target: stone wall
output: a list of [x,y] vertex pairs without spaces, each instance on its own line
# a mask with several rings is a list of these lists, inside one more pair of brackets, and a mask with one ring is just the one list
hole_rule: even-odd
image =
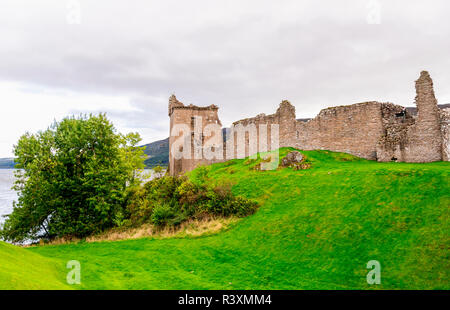
[[[203,107],[191,105],[186,106],[178,100],[173,94],[169,100],[169,113],[171,134],[169,138],[169,174],[176,175],[195,169],[198,165],[208,165],[223,160],[223,156],[218,158],[206,159],[203,153],[196,156],[195,151],[195,146],[203,152],[205,146],[210,140],[214,140],[214,147],[221,148],[223,144],[223,138],[221,129],[222,125],[218,117],[218,107],[214,105]],[[173,153],[173,148],[175,141],[184,145],[177,145],[181,153],[190,144],[190,155],[187,159],[185,155],[177,160]],[[205,127],[211,124],[216,124],[220,129],[220,136],[216,137],[214,133],[209,136],[203,135]],[[176,125],[185,125],[190,133],[178,132],[173,136],[173,130]],[[196,130],[196,121],[200,125]]]
[[442,145],[442,152],[443,160],[446,161],[450,161],[450,108],[445,109],[441,110],[441,125]]
[[[251,140],[251,125],[254,128],[256,135],[253,146],[253,150],[265,150],[269,151],[273,149],[272,130],[276,130],[271,125],[278,125],[278,142],[275,147],[276,148],[289,146],[293,145],[295,138],[295,128],[296,124],[295,115],[295,108],[289,101],[285,100],[280,103],[279,107],[275,113],[270,115],[260,114],[255,117],[244,119],[234,122],[232,128],[238,129],[240,125],[243,129],[248,129],[245,134],[245,151],[238,155],[238,151],[239,140],[237,132],[231,132],[234,146],[234,158],[241,158],[253,155],[250,145]],[[262,129],[260,125],[265,125],[266,134],[262,135],[260,131]],[[265,136],[266,140],[262,141],[262,136]],[[228,154],[226,158],[230,158]],[[266,146],[262,146],[263,143]]]
[[[267,115],[261,114],[253,118],[244,119],[234,123],[235,126],[239,124],[246,126],[253,124],[257,127],[261,124],[279,124],[280,147],[291,146],[305,150],[312,150],[321,149],[349,153],[360,157],[377,160],[377,145],[380,138],[386,132],[385,125],[399,122],[394,113],[403,113],[405,108],[388,103],[368,102],[351,105],[328,108],[321,111],[317,117],[306,122],[295,119],[295,108],[287,101],[283,101],[275,114]],[[246,145],[246,156],[253,155],[248,152],[250,146]],[[247,135],[246,144],[250,141]],[[258,130],[258,144],[260,139]],[[237,148],[237,142],[235,137],[235,145]],[[270,145],[270,134],[268,134],[269,140]]]
[[367,102],[351,105],[328,108],[323,110],[313,119],[307,122],[297,122],[296,133],[297,137],[295,147],[300,149],[311,150],[318,149],[349,153],[361,157],[369,159],[376,159],[376,145],[379,138],[383,132],[383,126],[381,116],[381,108],[382,104],[378,102]]
[[422,71],[420,76],[416,83],[416,92],[417,118],[414,124],[407,129],[407,145],[405,146],[404,161],[409,162],[429,162],[442,160],[442,144],[440,111],[438,107],[433,88],[433,82],[428,72]]
[[383,104],[381,111],[383,127],[383,133],[378,142],[377,147],[377,160],[385,162],[390,161],[405,161],[405,148],[408,144],[407,135],[407,131],[410,126],[414,124],[415,120],[408,110],[400,106],[389,104]]
[[[449,160],[450,156],[449,142],[450,138],[450,109],[441,110],[438,107],[433,88],[433,83],[428,72],[422,71],[416,83],[416,116],[410,112],[414,110],[390,103],[382,103],[373,101],[344,106],[331,107],[323,110],[314,118],[309,120],[296,120],[295,107],[286,100],[282,101],[276,113],[270,115],[260,114],[252,118],[243,119],[233,123],[233,128],[239,127],[247,129],[240,137],[244,143],[240,143],[237,133],[233,132],[227,138],[230,146],[223,158],[216,158],[211,160],[201,159],[174,159],[171,152],[169,168],[172,175],[191,170],[200,164],[207,164],[233,158],[246,157],[265,150],[263,144],[270,150],[274,148],[272,136],[272,125],[277,125],[278,131],[276,148],[292,146],[304,150],[314,150],[318,149],[349,153],[366,159],[384,161],[427,162]],[[202,117],[203,128],[209,124],[221,124],[217,115],[218,107],[213,105],[207,107],[185,106],[173,96],[169,100],[169,111],[171,130],[175,124],[192,124],[194,117]],[[203,146],[209,138],[202,137],[198,142],[193,131],[188,141],[193,144],[198,143]],[[171,137],[169,143],[171,147],[177,137]],[[223,141],[222,132],[216,141]],[[216,146],[224,151],[224,144]]]
[[[424,70],[416,83],[416,92],[417,117],[413,117],[407,109],[401,106],[390,103],[382,103],[373,101],[344,106],[331,107],[323,110],[314,118],[307,121],[295,120],[295,108],[287,101],[283,101],[276,113],[268,116],[262,114],[254,118],[245,119],[234,123],[246,126],[250,124],[269,124],[274,123],[280,125],[280,146],[291,146],[305,150],[314,150],[318,149],[349,153],[366,159],[382,161],[427,162],[443,160],[443,151],[447,151],[448,143],[448,118],[439,110],[433,89],[433,83],[428,73]],[[251,155],[246,144],[246,156]]]

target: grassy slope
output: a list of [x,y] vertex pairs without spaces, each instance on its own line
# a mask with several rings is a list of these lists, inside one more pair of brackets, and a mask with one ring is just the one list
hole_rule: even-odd
[[51,289],[69,289],[70,287],[64,283],[65,277],[62,262],[46,258],[40,255],[0,241],[0,290],[11,289],[40,289],[44,288]]
[[[322,151],[303,152],[314,165],[311,170],[295,171],[288,169],[261,172],[253,170],[242,160],[212,165],[210,174],[216,178],[228,178],[235,182],[234,193],[260,200],[262,206],[256,214],[242,220],[229,230],[210,237],[158,240],[146,239],[112,242],[87,243],[30,248],[28,252],[58,258],[62,261],[79,260],[82,266],[82,288],[89,289],[359,289],[374,288],[366,284],[366,265],[369,260],[380,260],[382,271],[382,284],[376,288],[389,289],[450,289],[449,240],[450,232],[449,209],[450,202],[449,163],[412,164],[398,163],[378,163],[358,159],[349,155]],[[290,149],[282,149],[282,155]]]

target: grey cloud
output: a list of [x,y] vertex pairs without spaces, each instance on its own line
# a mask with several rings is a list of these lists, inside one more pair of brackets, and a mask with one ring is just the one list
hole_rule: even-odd
[[391,101],[404,105],[412,105],[414,96],[413,82],[423,68],[429,70],[434,78],[440,103],[450,102],[449,82],[450,23],[444,14],[450,9],[448,1],[381,1],[381,25],[367,25],[367,1],[243,1],[117,1],[80,1],[82,17],[81,25],[66,25],[65,20],[67,12],[64,1],[44,1],[47,5],[28,4],[26,18],[16,18],[18,7],[13,5],[0,12],[0,33],[8,44],[0,46],[0,80],[34,84],[50,89],[68,89],[74,92],[129,96],[139,111],[122,113],[108,111],[114,118],[121,119],[126,126],[137,128],[150,128],[161,135],[168,131],[168,121],[165,101],[150,98],[166,98],[174,91],[182,102],[201,105],[218,104],[224,126],[239,118],[251,116],[260,112],[272,113],[282,99],[288,99],[296,106],[298,117],[313,117],[321,108],[367,100]]

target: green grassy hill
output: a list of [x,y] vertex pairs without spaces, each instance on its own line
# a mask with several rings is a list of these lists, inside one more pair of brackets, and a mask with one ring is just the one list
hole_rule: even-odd
[[19,247],[14,246],[0,241],[0,290],[27,289],[72,289],[65,282],[65,277],[64,262],[43,257],[40,255]]
[[[258,171],[253,168],[258,162],[246,160],[238,160],[209,166],[210,176],[234,181],[234,193],[259,200],[261,206],[257,213],[241,220],[227,230],[211,236],[195,238],[144,239],[110,242],[86,243],[36,247],[24,250],[31,255],[40,255],[56,259],[64,265],[68,260],[80,260],[82,268],[82,289],[449,289],[450,205],[450,162],[424,164],[380,163],[360,159],[346,154],[323,151],[304,151],[312,165],[311,169],[297,171],[287,168],[274,171]],[[366,263],[372,259],[381,262],[381,285],[369,286],[366,282]],[[291,149],[281,149],[281,155],[285,154]]]

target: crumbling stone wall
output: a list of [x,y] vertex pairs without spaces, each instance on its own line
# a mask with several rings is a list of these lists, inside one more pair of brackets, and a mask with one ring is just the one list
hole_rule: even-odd
[[442,152],[443,160],[446,161],[450,161],[450,108],[445,109],[441,110],[441,125],[442,145]]
[[416,102],[418,114],[415,123],[407,129],[407,145],[405,146],[404,161],[409,162],[429,162],[442,160],[442,144],[440,112],[438,107],[433,88],[433,82],[428,72],[422,71],[419,78],[416,82]]
[[[361,103],[347,106],[341,106],[329,108],[322,110],[316,118],[305,122],[300,120],[295,119],[295,108],[287,101],[283,101],[275,114],[267,115],[261,114],[253,118],[244,119],[236,122],[232,125],[242,124],[244,126],[255,125],[257,129],[258,143],[260,138],[259,133],[259,124],[279,124],[279,135],[280,147],[287,146],[291,146],[305,150],[310,150],[323,149],[349,153],[364,158],[376,160],[377,156],[376,149],[378,141],[385,131],[384,124],[386,122],[383,118],[389,119],[388,111],[402,112],[405,108],[386,103],[372,102]],[[246,151],[245,156],[253,155],[248,152],[249,148],[248,144],[249,140],[247,135],[246,140]],[[235,138],[235,148],[237,148],[237,142]],[[270,144],[270,133],[268,137]]]
[[[423,71],[416,85],[417,95],[416,99],[417,111],[417,117],[413,117],[407,109],[401,106],[390,103],[382,103],[373,101],[344,106],[331,107],[323,110],[313,119],[307,121],[295,120],[295,109],[288,101],[283,101],[276,113],[268,116],[260,115],[254,118],[246,119],[233,123],[246,125],[253,123],[257,125],[263,123],[275,123],[280,124],[280,146],[291,146],[305,150],[312,150],[321,149],[348,153],[371,160],[389,161],[424,162],[438,161],[449,156],[443,157],[443,152],[448,150],[448,118],[439,109],[434,94],[433,83],[427,71]],[[246,148],[246,156],[251,155]]]
[[341,106],[324,109],[313,119],[307,122],[297,122],[296,130],[297,140],[294,146],[300,149],[311,150],[319,149],[344,152],[368,159],[376,160],[376,147],[379,137],[383,134],[382,109],[382,103],[376,102],[366,102],[345,106]]
[[[279,147],[291,146],[304,150],[312,150],[321,149],[349,153],[366,159],[384,161],[429,162],[450,159],[449,143],[450,139],[450,109],[439,109],[433,88],[433,83],[428,72],[422,71],[416,83],[416,100],[417,109],[406,108],[390,103],[382,103],[373,101],[344,106],[331,107],[323,110],[312,120],[296,120],[295,107],[286,100],[282,101],[275,114],[268,115],[262,114],[235,122],[232,126],[254,127],[255,139],[251,139],[251,132],[245,132],[243,154],[237,153],[239,141],[235,132],[231,144],[235,147],[228,151],[223,144],[224,158],[246,157],[261,150],[260,144],[267,144],[267,150],[271,150],[272,142],[271,125],[278,125],[279,135]],[[169,112],[171,130],[175,124],[191,124],[193,117],[200,116],[203,120],[203,128],[212,123],[221,124],[217,115],[218,107],[213,104],[207,107],[185,106],[173,96],[169,100]],[[175,160],[170,152],[170,173],[177,174],[194,169],[198,164],[207,164],[224,160],[217,158],[212,160],[200,159],[185,159]],[[260,125],[267,125],[266,141],[262,140],[264,132],[260,132]],[[170,137],[170,151],[176,137]],[[190,137],[192,143],[205,143]]]
[[415,122],[414,117],[410,114],[408,110],[400,106],[389,104],[383,104],[381,107],[381,111],[383,127],[383,133],[378,142],[377,147],[377,161],[405,161],[405,148],[408,142],[407,137],[407,129]]
[[[261,144],[264,143],[267,147],[267,151],[272,150],[272,129],[271,125],[278,125],[278,147],[283,147],[292,146],[295,142],[295,128],[296,124],[295,113],[295,108],[288,100],[282,100],[275,114],[266,115],[262,113],[252,118],[248,118],[237,121],[233,123],[233,127],[237,128],[240,124],[245,128],[249,128],[253,125],[256,130],[256,138],[254,148],[256,150],[261,150]],[[238,145],[239,141],[237,133],[234,132],[234,140],[233,138],[234,146],[234,157],[246,157],[252,155],[250,151],[250,137],[251,133],[249,131],[245,133],[245,152],[239,156],[238,151]],[[263,143],[261,131],[260,125],[266,125],[267,130],[265,135],[266,139]]]

